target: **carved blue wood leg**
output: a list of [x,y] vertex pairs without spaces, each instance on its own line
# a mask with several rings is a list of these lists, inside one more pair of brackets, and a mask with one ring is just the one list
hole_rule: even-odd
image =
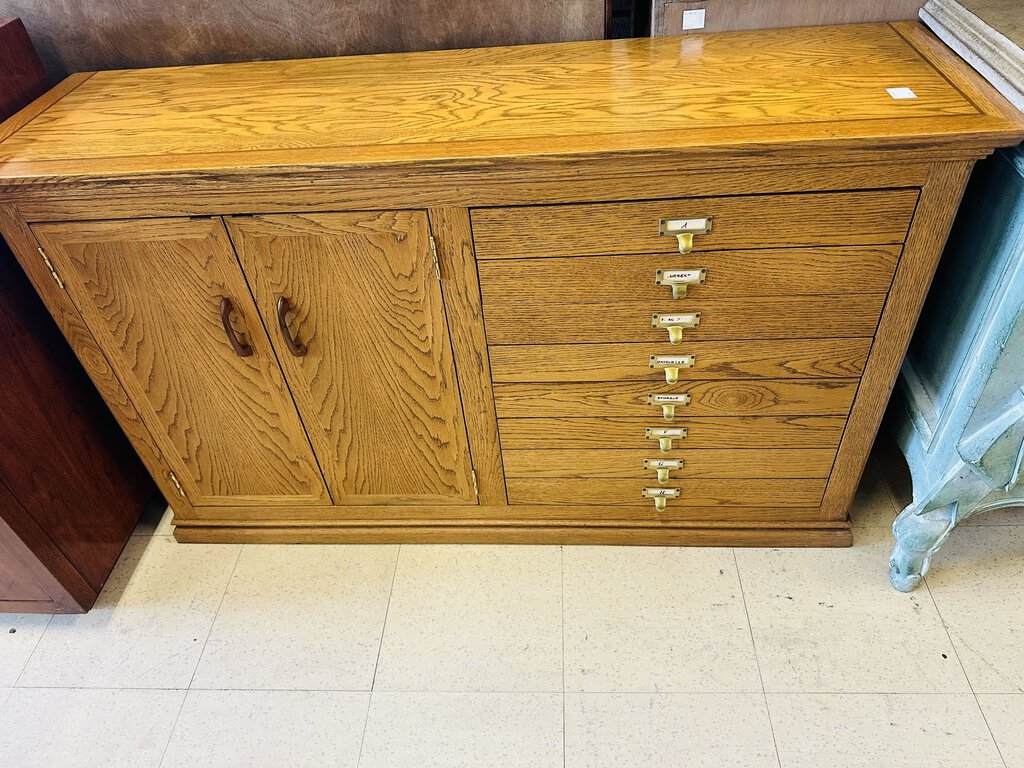
[[959,520],[957,514],[959,503],[954,502],[944,506],[919,512],[923,507],[914,504],[908,505],[894,521],[892,529],[896,541],[890,561],[890,581],[897,590],[909,592],[915,589],[928,570],[932,556],[943,544]]

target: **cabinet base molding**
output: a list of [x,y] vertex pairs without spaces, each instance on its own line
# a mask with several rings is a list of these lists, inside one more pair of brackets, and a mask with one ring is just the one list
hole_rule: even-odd
[[830,547],[850,547],[854,541],[849,523],[823,522],[803,527],[766,523],[751,527],[717,523],[680,524],[662,526],[522,525],[400,525],[388,526],[328,525],[306,526],[209,526],[177,525],[173,535],[179,543],[317,544],[545,544],[649,546]]

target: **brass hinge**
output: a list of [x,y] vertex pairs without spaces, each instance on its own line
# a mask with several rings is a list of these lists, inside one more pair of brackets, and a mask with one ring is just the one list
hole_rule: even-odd
[[167,473],[170,481],[173,485],[181,497],[185,498],[185,493],[173,470]]
[[435,239],[433,236],[429,236],[429,243],[431,251],[433,267],[437,278],[440,282],[441,278],[441,272]]
[[479,496],[479,492],[477,475],[475,470],[471,470],[471,475],[473,486],[475,496]]
[[37,249],[43,260],[51,276],[60,289],[64,290],[65,286],[59,274],[42,247],[38,247]]

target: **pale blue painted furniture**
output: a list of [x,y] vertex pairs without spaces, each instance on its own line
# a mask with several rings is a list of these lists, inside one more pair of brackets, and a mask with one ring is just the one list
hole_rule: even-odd
[[929,567],[931,558],[958,524],[969,516],[1001,507],[1024,506],[1021,462],[1024,455],[1024,322],[1021,318],[1024,301],[1024,150],[1020,147],[1000,152],[977,165],[900,376],[887,422],[909,464],[913,481],[913,502],[902,511],[892,527],[896,541],[890,565],[890,580],[899,591],[914,590]]

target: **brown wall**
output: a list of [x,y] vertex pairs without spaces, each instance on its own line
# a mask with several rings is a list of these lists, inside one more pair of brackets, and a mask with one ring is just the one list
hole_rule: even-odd
[[48,0],[0,0],[0,16],[18,16],[23,20],[52,77],[56,80],[71,72],[85,70],[321,56],[603,38],[604,0],[335,0]]
[[653,0],[652,19],[652,35],[690,34],[682,29],[683,11],[705,9],[705,27],[698,31],[707,33],[742,30],[903,20],[915,19],[924,0]]

